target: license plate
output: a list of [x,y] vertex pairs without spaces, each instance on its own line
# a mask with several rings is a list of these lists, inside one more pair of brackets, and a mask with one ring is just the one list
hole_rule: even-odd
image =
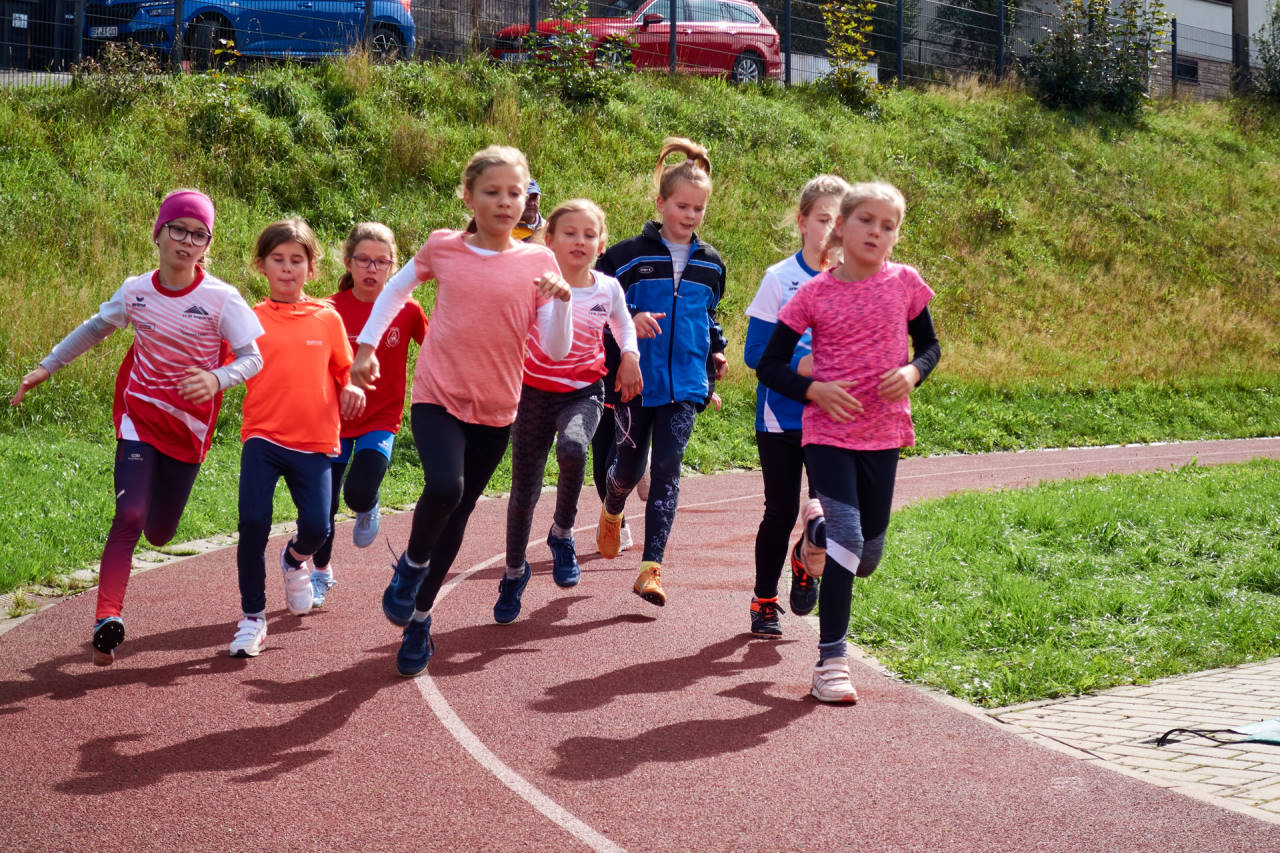
[[511,62],[521,62],[528,61],[530,55],[526,52],[504,52],[501,56],[502,61]]
[[90,38],[113,38],[119,35],[119,26],[94,26],[89,28],[89,34]]

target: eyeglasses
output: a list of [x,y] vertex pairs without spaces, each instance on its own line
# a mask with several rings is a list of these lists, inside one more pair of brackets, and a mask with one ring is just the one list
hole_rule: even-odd
[[177,224],[169,223],[164,226],[170,238],[176,242],[182,242],[188,239],[192,245],[198,247],[202,247],[208,245],[212,236],[209,232],[194,230],[189,230]]
[[357,267],[382,271],[388,270],[392,265],[392,261],[388,259],[377,259],[361,255],[347,256]]

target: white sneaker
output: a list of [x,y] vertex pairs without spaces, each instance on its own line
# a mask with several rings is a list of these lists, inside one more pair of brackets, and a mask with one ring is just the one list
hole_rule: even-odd
[[620,531],[620,538],[619,553],[627,550],[632,547],[633,543],[632,533],[624,518]]
[[258,655],[267,636],[267,623],[265,618],[251,617],[246,616],[237,623],[237,631],[229,647],[229,654],[234,657],[253,657]]
[[849,667],[845,658],[829,658],[826,662],[815,666],[812,677],[811,694],[822,702],[856,704],[857,694],[851,683]]
[[281,552],[280,560],[283,576],[286,604],[287,608],[292,615],[299,616],[309,613],[313,603],[313,593],[311,581],[311,569],[308,561],[303,561],[296,569],[289,566],[285,560],[285,553],[289,546],[287,542]]
[[317,569],[312,570],[310,579],[312,590],[312,608],[319,608],[323,606],[328,592],[336,583],[333,577],[331,569]]
[[376,539],[380,523],[380,505],[376,503],[370,511],[357,513],[355,524],[353,528],[353,544],[359,548],[365,548],[371,545]]

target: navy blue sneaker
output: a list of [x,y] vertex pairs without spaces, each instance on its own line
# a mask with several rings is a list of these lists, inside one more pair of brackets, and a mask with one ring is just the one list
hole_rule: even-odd
[[425,671],[434,652],[434,644],[430,634],[431,618],[429,615],[424,621],[411,620],[404,629],[402,643],[396,659],[397,672],[400,676],[408,678],[414,677]]
[[100,619],[96,621],[92,641],[94,664],[98,666],[108,666],[115,662],[115,648],[123,641],[125,634],[125,628],[123,620],[117,616],[113,616]]
[[579,583],[581,574],[575,551],[575,542],[572,536],[561,538],[549,532],[546,542],[553,554],[553,580],[559,586],[564,588],[573,587]]
[[500,581],[498,601],[494,604],[493,613],[495,621],[500,624],[507,624],[514,621],[518,616],[521,610],[521,597],[531,576],[531,567],[526,560],[522,576],[514,580],[508,579],[505,574]]
[[415,607],[415,601],[418,590],[427,572],[427,567],[417,568],[409,566],[406,553],[401,555],[394,567],[394,574],[382,596],[382,608],[385,616],[393,625],[404,627],[410,623]]

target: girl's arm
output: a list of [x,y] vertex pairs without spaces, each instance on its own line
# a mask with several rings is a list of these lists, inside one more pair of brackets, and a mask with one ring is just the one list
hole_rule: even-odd
[[940,357],[940,348],[927,306],[907,324],[915,358],[906,366],[890,369],[883,374],[877,390],[882,399],[891,402],[896,402],[906,398],[914,388],[919,386],[936,365]]
[[350,383],[370,391],[380,376],[380,367],[374,350],[386,329],[409,298],[419,282],[416,255],[389,280],[376,300],[357,340],[358,347],[350,373]]
[[184,399],[194,404],[202,404],[212,399],[219,392],[247,380],[261,370],[263,362],[255,341],[252,340],[233,351],[234,358],[231,363],[210,371],[194,366],[187,368],[185,378],[178,383],[178,390]]
[[622,353],[630,352],[638,355],[637,331],[635,323],[627,307],[625,299],[620,286],[609,286],[610,300],[609,328]]
[[24,376],[17,392],[11,400],[11,405],[18,405],[26,393],[51,377],[51,375],[103,341],[116,330],[124,328],[128,321],[123,295],[123,288],[117,290],[109,300],[101,305],[98,312],[75,329],[53,348],[50,354],[39,362],[39,366]]
[[816,404],[834,420],[841,423],[849,423],[862,409],[862,405],[847,389],[856,384],[851,381],[816,381],[808,377],[801,376],[791,367],[790,362],[801,334],[779,321],[765,349],[757,369],[757,376],[763,384],[797,401]]
[[752,369],[757,369],[768,342],[778,324],[765,321],[756,317],[750,317],[743,352],[745,364]]
[[572,301],[554,298],[538,308],[537,317],[540,343],[543,349],[552,360],[559,361],[567,357],[573,342],[573,320]]

